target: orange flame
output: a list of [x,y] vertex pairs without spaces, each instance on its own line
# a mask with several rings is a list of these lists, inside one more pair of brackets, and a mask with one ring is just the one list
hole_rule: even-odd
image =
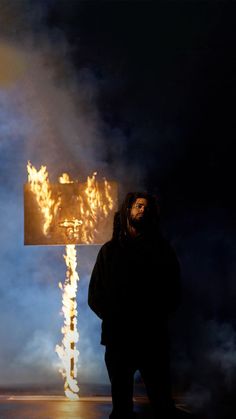
[[77,264],[76,259],[76,252],[75,245],[66,245],[66,254],[64,257],[67,266],[66,279],[63,286],[60,282],[58,286],[62,289],[63,293],[62,299],[63,303],[62,311],[64,315],[64,324],[61,330],[64,336],[62,340],[62,345],[57,345],[56,348],[57,353],[62,362],[63,367],[60,371],[65,380],[64,389],[67,397],[72,400],[77,400],[79,389],[77,382],[77,364],[79,352],[76,348],[76,344],[79,339],[79,334],[77,330],[77,305],[76,300],[77,282],[79,281],[79,277],[76,271]]
[[81,212],[85,218],[83,226],[83,234],[87,243],[93,243],[95,234],[97,230],[98,221],[100,217],[103,218],[108,216],[109,212],[113,209],[114,203],[111,196],[110,192],[111,186],[105,179],[103,184],[104,190],[100,189],[97,180],[96,182],[96,177],[97,173],[95,171],[92,176],[87,178],[87,185],[85,189],[86,200],[88,209],[86,211],[81,207]]
[[74,181],[71,181],[68,174],[67,173],[63,173],[59,178],[59,182],[62,184],[74,183],[72,182]]
[[[77,381],[77,365],[79,353],[75,346],[79,340],[79,334],[77,330],[77,305],[76,300],[77,284],[79,277],[76,271],[77,266],[75,245],[66,245],[66,253],[64,257],[67,267],[65,284],[59,283],[59,286],[62,291],[62,310],[64,317],[64,324],[61,330],[63,335],[62,344],[56,345],[55,349],[62,363],[62,367],[60,372],[65,380],[64,386],[65,390],[65,395],[72,400],[78,400],[78,395],[79,389]],[[87,178],[87,183],[83,194],[78,197],[77,203],[82,220],[76,219],[74,216],[71,220],[66,219],[62,220],[59,225],[66,228],[68,238],[76,238],[80,237],[84,243],[93,243],[96,230],[100,218],[108,217],[109,212],[115,206],[110,193],[111,185],[104,179],[103,189],[99,187],[96,177],[97,173],[95,171],[92,176]],[[43,231],[45,235],[49,234],[50,227],[60,205],[60,197],[56,200],[52,198],[52,193],[50,187],[46,166],[42,166],[38,172],[29,161],[27,166],[28,174],[28,180],[31,186],[31,190],[35,195],[42,214],[44,218]],[[64,184],[69,183],[73,183],[67,173],[63,173],[59,178],[59,182]]]
[[38,171],[33,167],[29,161],[27,166],[28,176],[28,182],[30,183],[31,191],[35,194],[37,202],[40,208],[42,214],[44,218],[43,231],[46,236],[49,232],[49,230],[54,216],[57,210],[59,203],[57,203],[52,199],[48,176],[48,172],[47,171],[46,166],[41,166],[40,170]]
[[[108,217],[114,206],[111,190],[111,184],[105,179],[99,184],[96,178],[97,173],[95,171],[91,177],[87,176],[87,181],[83,190],[77,197],[76,205],[78,214],[80,214],[80,219],[74,218],[61,220],[58,225],[66,229],[66,234],[69,239],[79,240],[83,243],[93,243],[101,220]],[[61,197],[57,194],[52,195],[52,191],[50,186],[48,173],[45,165],[37,171],[29,161],[27,166],[28,174],[28,180],[31,190],[34,194],[43,218],[43,223],[42,230],[45,236],[49,236],[53,229],[53,224],[56,220],[56,216],[60,213]],[[59,177],[59,182],[63,184],[69,184],[74,183],[66,172]]]

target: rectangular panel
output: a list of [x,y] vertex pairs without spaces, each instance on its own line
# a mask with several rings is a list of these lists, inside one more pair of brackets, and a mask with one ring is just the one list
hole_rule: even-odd
[[49,192],[48,202],[43,196],[41,192],[38,197],[32,190],[30,182],[24,185],[24,245],[55,245],[78,244],[101,244],[110,239],[112,235],[114,214],[117,209],[117,184],[114,182],[96,182],[96,186],[89,186],[88,183],[79,183],[77,182],[65,184],[47,184],[47,188]]

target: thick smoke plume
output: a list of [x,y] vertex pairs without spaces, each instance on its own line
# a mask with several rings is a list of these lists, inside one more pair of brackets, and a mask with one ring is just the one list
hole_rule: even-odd
[[[69,58],[69,48],[61,34],[54,34],[51,38],[41,30],[37,36],[30,25],[37,20],[34,14],[28,14],[20,9],[18,15],[12,14],[13,10],[7,3],[2,5],[4,16],[13,19],[15,32],[3,25],[0,35],[0,147],[1,203],[0,216],[2,221],[1,234],[1,272],[0,291],[1,313],[0,386],[6,386],[34,384],[47,385],[62,385],[58,372],[59,363],[54,348],[61,340],[60,329],[64,319],[60,316],[61,304],[61,293],[57,285],[59,281],[63,282],[66,271],[62,256],[64,248],[24,247],[23,230],[23,186],[27,179],[26,165],[29,159],[36,168],[46,164],[51,182],[56,182],[59,175],[67,171],[72,178],[84,181],[87,176],[97,170],[99,176],[119,182],[121,192],[137,183],[137,168],[133,167],[125,168],[123,164],[124,149],[120,132],[109,131],[102,121],[96,107],[96,80],[91,71],[83,69],[76,74]],[[90,273],[99,247],[80,248],[78,253],[79,263],[78,320],[80,335],[79,349],[80,353],[79,380],[90,382],[108,382],[103,363],[103,350],[99,343],[100,323],[87,307],[87,290]],[[112,161],[112,167],[108,160],[107,155]],[[15,7],[19,9],[19,1]]]
[[[209,131],[203,139],[196,129],[201,122],[201,104],[206,112],[209,101],[205,103],[205,90],[211,84],[213,98],[220,86],[205,78],[202,86],[196,71],[206,68],[210,75],[224,57],[221,50],[219,62],[213,50],[213,64],[209,65],[208,53],[198,57],[200,67],[196,70],[196,44],[192,55],[170,71],[169,64],[178,58],[171,48],[161,55],[163,61],[171,53],[166,79],[162,82],[165,67],[159,59],[160,72],[156,75],[161,96],[150,102],[159,110],[146,122],[144,109],[136,103],[135,95],[121,114],[127,118],[127,139],[120,127],[105,123],[97,105],[99,93],[103,83],[109,91],[110,80],[99,80],[92,68],[82,67],[74,68],[71,59],[71,47],[60,30],[46,26],[47,9],[56,1],[1,1],[0,12],[0,175],[1,264],[0,295],[1,318],[0,327],[0,386],[49,385],[62,390],[63,383],[58,372],[59,362],[54,348],[61,340],[61,293],[57,284],[64,281],[66,268],[62,256],[64,247],[23,247],[23,185],[27,180],[26,166],[29,159],[38,169],[42,164],[47,166],[51,181],[55,183],[62,172],[68,172],[71,178],[83,180],[95,170],[98,176],[117,181],[121,199],[125,192],[145,186],[145,175],[150,181],[154,173],[160,180],[164,201],[169,203],[168,213],[161,214],[163,226],[176,249],[182,267],[183,295],[182,304],[175,319],[171,320],[172,369],[176,394],[184,395],[192,409],[212,419],[235,418],[235,412],[230,411],[236,388],[235,281],[235,232],[232,228],[234,213],[229,212],[225,191],[229,190],[232,196],[230,178],[225,186],[227,176],[222,176],[222,165],[226,164],[229,151],[223,148],[231,135],[229,126],[221,127],[222,141],[214,145],[214,135],[219,135],[216,120],[221,118],[217,100],[211,117]],[[79,382],[106,384],[108,380],[103,361],[103,349],[100,345],[100,322],[87,307],[87,291],[90,274],[98,251],[96,246],[78,248],[78,268],[80,279],[78,293],[78,322],[80,334]],[[189,107],[190,95],[199,103],[187,119],[185,109]],[[143,70],[147,64],[140,56],[138,44],[138,58],[131,70],[130,79],[140,63]],[[207,45],[208,24],[205,20],[205,31],[197,32],[203,43]],[[148,93],[153,94],[152,77],[148,83],[141,87],[149,86]],[[226,72],[221,74],[222,90],[228,77]],[[116,90],[122,84],[117,73]],[[212,140],[205,145],[208,133]],[[188,129],[187,124],[193,124],[192,132]],[[198,16],[195,21],[195,28],[199,26]],[[177,22],[174,13],[171,22]],[[150,105],[147,93],[146,105]],[[155,118],[160,111],[158,123]],[[184,36],[190,43],[191,37]]]

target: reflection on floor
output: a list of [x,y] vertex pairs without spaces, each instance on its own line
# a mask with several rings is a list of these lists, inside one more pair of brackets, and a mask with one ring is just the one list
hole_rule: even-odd
[[[79,401],[70,401],[63,396],[57,395],[47,395],[13,394],[7,394],[3,395],[0,395],[0,419],[74,419],[108,419],[111,408],[111,398],[107,396],[101,396],[81,397]],[[137,412],[137,419],[151,419],[150,407],[146,397],[139,396],[134,398],[135,411]],[[185,411],[187,410],[185,406]]]

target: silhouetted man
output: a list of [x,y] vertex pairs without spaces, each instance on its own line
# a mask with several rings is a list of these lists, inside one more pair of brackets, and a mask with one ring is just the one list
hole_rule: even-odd
[[128,193],[119,212],[115,213],[113,238],[101,247],[92,273],[89,288],[88,302],[90,307],[102,320],[102,329],[101,344],[106,345],[105,360],[111,385],[113,408],[110,418],[115,419],[133,418],[133,391],[134,374],[138,369],[144,382],[154,415],[160,419],[174,417],[175,408],[171,395],[171,389],[169,365],[168,322],[169,314],[177,309],[180,298],[180,270],[178,261],[173,249],[160,233],[159,226],[159,208],[154,197],[145,193]]

